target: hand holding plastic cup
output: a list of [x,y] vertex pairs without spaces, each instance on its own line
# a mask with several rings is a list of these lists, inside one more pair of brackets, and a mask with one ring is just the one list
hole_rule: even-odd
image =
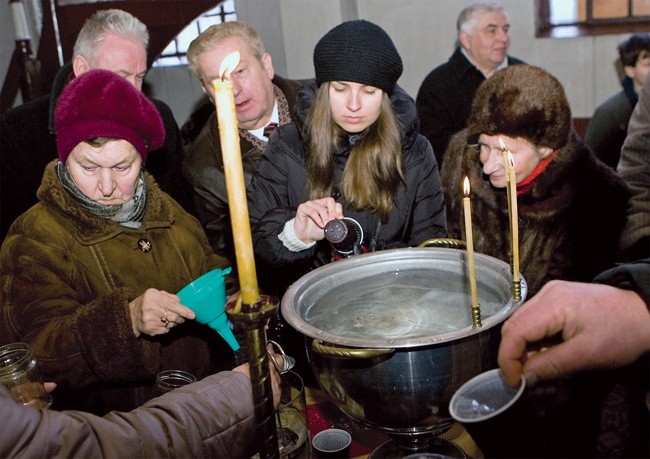
[[231,272],[232,268],[230,267],[224,269],[217,269],[210,271],[193,281],[177,293],[180,298],[181,303],[195,312],[197,322],[207,325],[218,332],[234,351],[237,351],[240,347],[230,327],[225,310],[226,299],[225,276]]
[[535,432],[527,421],[530,417],[530,411],[526,399],[523,395],[526,387],[526,379],[522,376],[520,385],[516,388],[509,386],[505,380],[500,369],[495,369],[480,374],[469,380],[458,389],[452,397],[449,406],[450,415],[464,426],[467,431],[481,449],[485,457],[523,457],[529,445],[528,440]]

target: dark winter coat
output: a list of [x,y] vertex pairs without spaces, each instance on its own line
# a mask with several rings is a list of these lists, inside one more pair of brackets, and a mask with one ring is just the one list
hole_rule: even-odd
[[[216,253],[226,257],[234,262],[235,260],[227,192],[217,120],[213,111],[204,127],[188,149],[186,157],[183,163],[183,175],[190,184],[194,191],[194,197],[197,214]],[[262,151],[245,137],[240,136],[240,146],[245,184],[248,185],[253,174],[258,166]],[[291,113],[293,113],[295,98],[303,82],[290,80],[275,76],[273,82],[282,92],[286,97]]]
[[623,90],[609,98],[597,107],[588,125],[584,140],[586,145],[593,151],[596,156],[615,170],[620,157],[622,147],[626,137],[628,125],[633,110],[638,100],[632,81],[628,76],[622,80]]
[[[3,240],[11,224],[21,214],[37,202],[36,193],[41,182],[46,165],[58,156],[54,126],[54,111],[58,97],[71,77],[72,68],[71,64],[65,64],[57,73],[51,94],[39,98],[9,110],[0,116],[0,153],[2,157],[0,164],[0,242]],[[156,105],[165,126],[165,143],[160,149],[149,152],[145,167],[155,178],[163,191],[167,192],[187,210],[193,213],[193,205],[187,184],[178,176],[184,152],[178,127],[170,108],[161,100],[149,99]]]
[[0,344],[21,341],[31,344],[45,379],[59,384],[54,399],[54,409],[78,409],[102,415],[111,410],[132,410],[155,395],[155,376],[160,370],[173,369],[188,371],[200,379],[232,365],[232,352],[218,334],[208,327],[189,320],[164,335],[154,337],[134,335],[128,304],[150,287],[174,293],[210,269],[228,266],[227,260],[214,254],[198,221],[158,188],[151,175],[145,174],[149,189],[147,209],[140,229],[131,229],[85,212],[61,185],[55,171],[56,159],[47,166],[38,195],[40,202],[16,220],[0,249]]
[[[528,297],[532,296],[548,281],[554,279],[572,280],[588,282],[597,274],[613,266],[616,260],[618,242],[625,220],[625,211],[629,195],[628,188],[618,175],[593,155],[574,134],[548,167],[533,182],[529,191],[518,197],[520,270],[528,285]],[[447,207],[447,220],[450,237],[464,238],[462,182],[465,175],[470,179],[474,244],[476,251],[510,262],[510,236],[506,189],[495,189],[483,175],[477,147],[467,143],[467,129],[452,138],[441,174]]]
[[[466,127],[475,93],[480,85],[486,78],[463,54],[458,47],[448,61],[431,71],[424,80],[420,88],[416,99],[418,115],[421,123],[420,131],[431,143],[440,168],[444,164],[443,160],[449,141],[454,134]],[[508,65],[521,64],[522,60],[508,56]]]
[[[280,127],[275,131],[267,149],[263,153],[259,168],[251,183],[249,193],[249,207],[255,255],[261,266],[274,274],[283,274],[289,283],[308,271],[331,261],[331,245],[324,239],[311,248],[297,252],[289,251],[278,238],[286,222],[295,217],[297,207],[308,200],[304,138],[306,118],[316,92],[316,85],[312,84],[303,88],[298,96],[295,123]],[[429,143],[418,131],[418,121],[413,100],[397,86],[391,98],[401,132],[405,182],[399,185],[394,201],[394,206],[386,223],[379,225],[379,216],[369,211],[356,211],[350,210],[343,196],[335,192],[335,199],[343,205],[343,215],[356,219],[362,226],[367,246],[372,238],[378,242],[380,247],[416,246],[427,239],[446,236],[444,200],[436,161]],[[335,163],[334,181],[336,189],[348,159],[350,145],[333,152]]]
[[650,74],[641,91],[638,102],[629,121],[628,133],[622,148],[617,170],[622,179],[627,183],[631,190],[632,195],[627,213],[627,221],[621,237],[621,247],[624,259],[630,261],[650,257]]
[[[17,404],[5,388],[0,385],[0,411],[5,421],[0,432],[0,458],[18,457],[33,458],[40,457],[153,458],[164,457],[187,458],[222,458],[251,457],[257,449],[259,438],[259,429],[254,416],[251,382],[244,374],[237,372],[222,372],[149,401],[142,407],[130,412],[114,412],[102,417],[79,411],[39,410]],[[58,388],[52,395],[57,398]]]

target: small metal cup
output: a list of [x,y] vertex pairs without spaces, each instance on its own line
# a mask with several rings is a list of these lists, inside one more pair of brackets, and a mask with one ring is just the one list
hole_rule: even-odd
[[268,340],[268,344],[273,348],[273,352],[267,350],[270,360],[278,372],[278,373],[283,374],[289,371],[294,367],[296,362],[294,358],[286,354],[281,346],[276,342],[272,340]]

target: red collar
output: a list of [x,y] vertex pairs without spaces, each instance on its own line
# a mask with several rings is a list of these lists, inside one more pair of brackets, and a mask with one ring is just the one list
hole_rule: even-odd
[[532,182],[543,172],[552,161],[556,158],[560,151],[561,150],[557,149],[552,152],[548,157],[540,161],[540,162],[529,176],[521,182],[516,185],[518,196],[528,192],[532,186]]

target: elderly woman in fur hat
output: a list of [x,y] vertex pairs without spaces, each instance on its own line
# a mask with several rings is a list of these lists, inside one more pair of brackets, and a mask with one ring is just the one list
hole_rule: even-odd
[[470,179],[475,247],[477,251],[509,262],[511,251],[506,186],[506,177],[501,140],[514,158],[519,219],[520,263],[522,274],[527,281],[529,297],[533,295],[548,281],[554,279],[589,281],[597,274],[613,266],[617,258],[617,245],[625,220],[628,189],[619,176],[597,159],[572,129],[571,112],[563,88],[556,78],[540,68],[522,65],[508,67],[484,82],[476,94],[467,128],[455,135],[446,153],[441,175],[447,206],[447,222],[451,237],[464,238],[462,203],[462,183],[465,176]]
[[[214,254],[198,221],[161,190],[149,174],[143,171],[148,152],[161,146],[164,138],[163,124],[155,106],[123,78],[106,70],[95,70],[79,76],[66,86],[56,106],[55,123],[59,158],[48,165],[38,192],[39,202],[15,221],[0,251],[1,304],[0,344],[21,340],[31,344],[46,379],[57,382],[54,408],[77,409],[102,414],[112,410],[132,410],[157,394],[155,380],[159,370],[185,370],[199,378],[233,367],[232,350],[215,331],[194,321],[195,313],[180,303],[176,292],[208,270],[229,266],[227,259]],[[235,378],[245,396],[230,401],[234,412],[247,413],[251,382],[240,373]]]
[[[467,128],[454,136],[447,150],[441,174],[447,206],[448,228],[452,237],[463,238],[462,184],[465,176],[470,179],[475,250],[510,262],[510,237],[505,168],[501,141],[514,158],[519,221],[520,263],[521,271],[528,284],[528,297],[535,295],[547,281],[554,279],[590,281],[599,273],[613,266],[617,258],[618,240],[624,224],[629,189],[614,171],[595,157],[573,130],[569,105],[562,86],[557,79],[541,68],[519,64],[499,71],[481,85],[476,94]],[[599,407],[611,383],[587,375],[567,381],[555,381],[538,385],[529,392],[531,406],[536,408],[525,422],[535,438],[527,447],[539,457],[597,457]],[[525,455],[527,451],[513,451],[513,457]]]

